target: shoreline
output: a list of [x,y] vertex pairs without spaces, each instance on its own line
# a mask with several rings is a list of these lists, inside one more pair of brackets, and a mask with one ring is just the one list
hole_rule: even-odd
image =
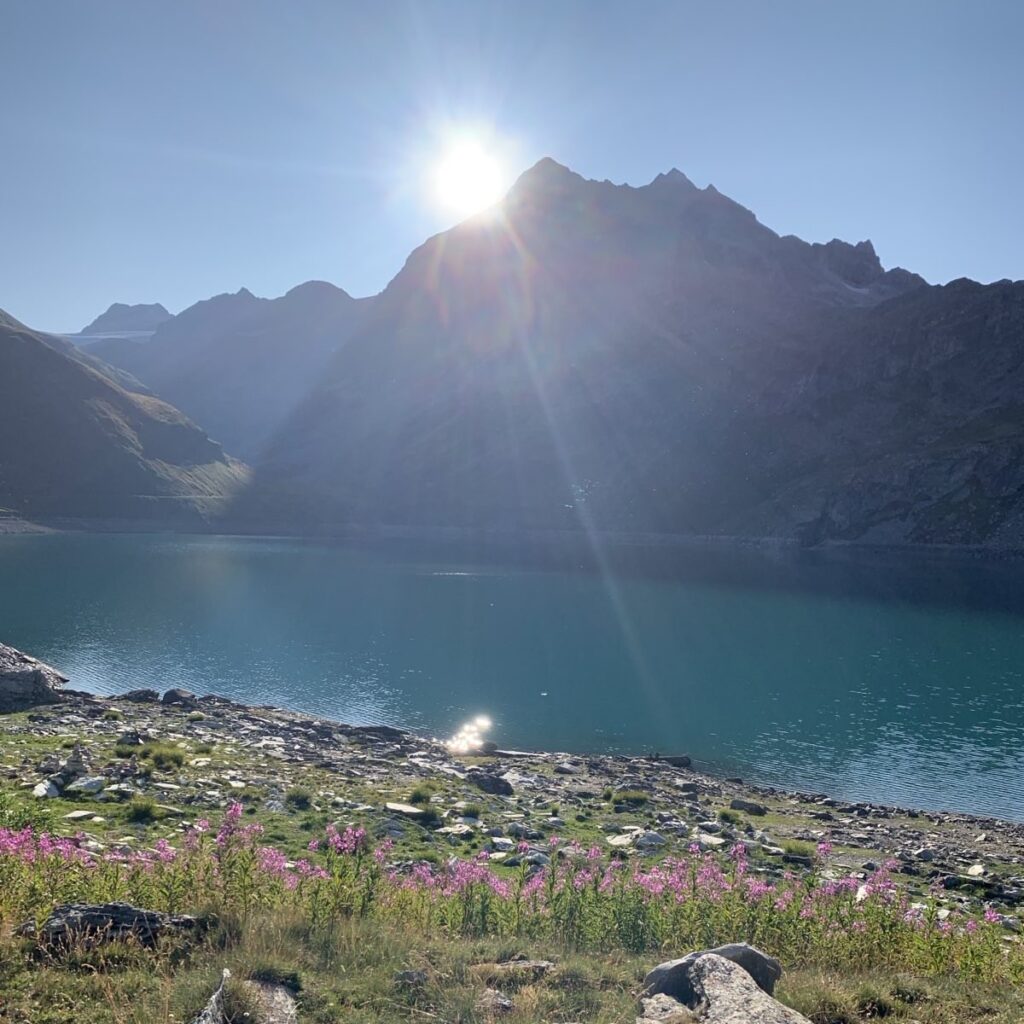
[[1024,561],[1024,547],[1005,547],[980,544],[884,544],[868,542],[829,540],[810,545],[791,537],[613,531],[594,531],[559,529],[509,530],[481,527],[426,527],[350,524],[332,524],[302,532],[283,530],[280,524],[258,524],[246,529],[243,524],[212,522],[184,523],[180,520],[83,519],[71,517],[43,517],[37,520],[17,519],[15,528],[6,532],[0,518],[0,533],[74,533],[92,535],[146,535],[201,536],[239,539],[343,543],[358,546],[393,542],[436,543],[444,545],[472,545],[495,551],[535,548],[541,551],[592,554],[596,543],[618,549],[722,550],[741,549],[815,554],[884,555],[903,555],[1015,563]]
[[[7,768],[7,777],[24,790],[46,778],[42,769],[73,742],[79,744],[94,767],[127,737],[209,752],[164,775],[115,759],[108,762],[96,785],[119,784],[168,802],[175,826],[239,799],[290,834],[296,826],[287,808],[291,793],[302,792],[304,806],[409,844],[402,855],[414,859],[439,848],[466,856],[487,840],[482,820],[506,822],[537,843],[550,837],[593,845],[625,858],[669,857],[696,844],[706,852],[726,852],[739,841],[755,851],[760,871],[770,877],[813,869],[815,847],[828,844],[832,869],[864,875],[887,861],[911,893],[939,887],[953,904],[993,906],[1016,921],[1024,902],[1024,823],[972,814],[923,811],[783,789],[712,775],[695,765],[652,756],[591,755],[495,749],[457,755],[437,741],[391,726],[354,726],[274,706],[249,705],[215,695],[199,696],[171,690],[161,699],[154,690],[108,697],[71,689],[62,691],[59,702],[0,717],[0,750],[37,752]],[[89,840],[101,844],[130,839],[106,801]],[[90,809],[58,792],[53,801],[77,830],[90,827]]]

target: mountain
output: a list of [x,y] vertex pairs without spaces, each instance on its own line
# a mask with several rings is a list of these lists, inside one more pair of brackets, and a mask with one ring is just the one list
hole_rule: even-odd
[[123,334],[150,334],[162,323],[172,316],[161,303],[128,305],[121,303],[114,303],[102,314],[81,330],[79,337],[99,337]]
[[0,504],[27,518],[61,518],[143,520],[180,525],[199,524],[214,515],[246,481],[247,468],[224,455],[223,450],[177,410],[158,399],[128,390],[94,358],[80,353],[64,339],[36,332],[0,311]]
[[146,387],[185,412],[234,453],[248,459],[256,457],[266,441],[310,391],[327,363],[361,321],[368,306],[367,300],[357,300],[331,284],[312,280],[273,300],[258,298],[246,289],[202,301],[160,324],[146,341],[124,338],[108,339],[90,346],[89,351],[136,378]]
[[318,387],[271,443],[237,512],[261,521],[321,529],[341,524],[592,530],[889,542],[1024,544],[1021,527],[1022,439],[1016,394],[1022,394],[1021,284],[930,286],[912,272],[883,269],[871,242],[813,244],[775,233],[711,186],[701,190],[676,170],[639,189],[587,180],[546,159],[522,176],[494,215],[473,218],[417,248],[324,375]]

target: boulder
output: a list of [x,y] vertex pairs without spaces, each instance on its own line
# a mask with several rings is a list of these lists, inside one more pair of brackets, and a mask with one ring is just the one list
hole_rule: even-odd
[[691,1011],[693,1020],[706,1024],[810,1024],[807,1018],[783,1005],[764,992],[745,969],[737,963],[713,953],[699,954],[688,965],[686,979],[688,994],[686,999],[676,1001],[679,1007],[679,1016],[672,1016],[670,1005],[661,1003],[662,1017],[645,1018],[663,1021],[683,1021],[688,1019],[683,1013]]
[[34,937],[41,946],[70,946],[81,940],[89,945],[132,938],[149,947],[165,932],[178,932],[194,928],[197,923],[196,918],[186,915],[171,915],[141,908],[122,902],[112,902],[104,904],[67,903],[56,906],[38,929],[33,921],[26,922],[18,930],[19,936]]
[[57,703],[61,700],[60,688],[69,680],[50,666],[14,648],[0,644],[0,713],[10,713],[41,705]]
[[122,695],[122,699],[128,701],[138,703],[156,703],[160,701],[160,696],[159,692],[153,689],[145,688],[139,688],[127,692]]
[[194,693],[180,688],[173,688],[166,691],[161,698],[161,703],[169,705],[179,705],[185,707],[195,707],[198,703],[198,699]]
[[693,986],[691,978],[694,964],[703,957],[713,955],[736,964],[750,976],[759,988],[769,995],[773,994],[775,986],[782,974],[781,966],[778,960],[745,943],[733,943],[707,950],[694,952],[682,958],[662,963],[651,970],[644,979],[643,996],[652,996],[662,992],[689,1006],[693,997]]
[[734,798],[730,804],[730,809],[741,811],[754,816],[763,816],[767,814],[768,808],[761,804],[753,801],[740,798]]
[[470,769],[466,775],[466,781],[489,794],[506,796],[514,794],[513,786],[504,778],[497,774],[476,769]]

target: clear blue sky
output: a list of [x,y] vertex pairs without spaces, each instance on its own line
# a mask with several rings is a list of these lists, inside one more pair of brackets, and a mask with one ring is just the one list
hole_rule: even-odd
[[446,124],[488,125],[506,143],[512,175],[547,154],[587,176],[640,185],[672,165],[736,198],[773,229],[815,240],[872,238],[885,265],[903,265],[939,282],[965,275],[985,281],[1024,277],[1024,4],[1016,0],[860,0],[854,3],[749,0],[430,2],[314,0],[1,0],[0,16],[0,307],[44,330],[76,330],[113,301],[161,301],[174,312],[202,297],[243,286],[273,296],[310,277],[330,280],[357,295],[376,293],[397,272],[411,249],[452,220],[425,201],[422,180]]

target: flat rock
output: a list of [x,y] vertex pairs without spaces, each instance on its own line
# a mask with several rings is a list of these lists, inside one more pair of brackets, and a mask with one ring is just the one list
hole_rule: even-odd
[[141,908],[122,902],[112,902],[104,904],[67,903],[56,906],[38,929],[32,921],[27,922],[18,929],[18,935],[33,937],[43,946],[69,946],[80,940],[93,945],[100,943],[134,938],[144,945],[152,945],[162,933],[187,930],[196,927],[196,919],[187,915],[171,915]]
[[424,813],[423,809],[414,805],[398,802],[388,802],[384,805],[388,811],[405,816],[415,818],[422,817]]

